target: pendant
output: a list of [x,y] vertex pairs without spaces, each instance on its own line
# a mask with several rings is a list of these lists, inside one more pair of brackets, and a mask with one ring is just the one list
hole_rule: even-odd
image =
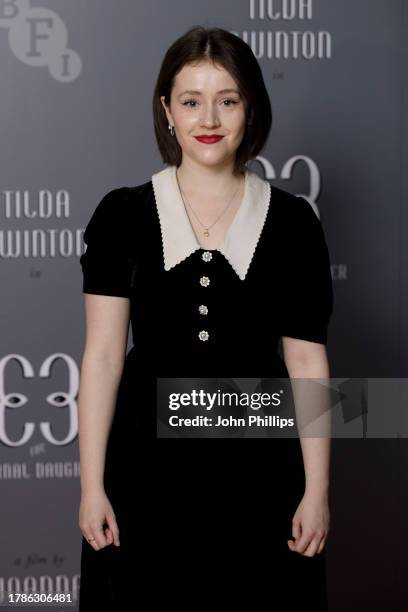
[[207,228],[204,232],[204,236],[207,237],[209,236],[209,232]]

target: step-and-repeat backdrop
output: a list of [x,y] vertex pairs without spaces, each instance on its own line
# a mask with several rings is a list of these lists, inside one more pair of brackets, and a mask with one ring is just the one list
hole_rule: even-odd
[[[308,199],[320,216],[331,255],[335,307],[329,331],[328,351],[332,377],[406,377],[408,350],[408,283],[406,150],[407,122],[407,0],[171,0],[86,0],[0,0],[0,73],[1,77],[0,336],[0,590],[16,591],[26,588],[70,592],[76,600],[80,581],[79,466],[76,402],[85,328],[80,257],[84,249],[83,230],[100,198],[115,187],[141,184],[163,167],[154,138],[151,99],[160,64],[168,46],[193,25],[216,26],[231,30],[251,46],[261,66],[273,107],[273,127],[266,148],[250,167],[273,184]],[[406,610],[408,597],[399,587],[398,576],[408,575],[407,543],[408,469],[407,438],[391,437],[366,439],[333,439],[332,532],[327,547],[330,606],[332,611]]]

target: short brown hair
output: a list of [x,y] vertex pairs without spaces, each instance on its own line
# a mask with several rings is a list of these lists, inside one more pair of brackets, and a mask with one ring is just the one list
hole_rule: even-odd
[[154,130],[163,162],[169,165],[180,165],[182,158],[182,150],[176,138],[169,133],[166,114],[159,97],[164,96],[166,105],[169,106],[171,93],[176,75],[184,65],[201,60],[209,60],[224,67],[236,81],[245,104],[247,127],[241,143],[236,152],[234,172],[238,174],[243,172],[247,161],[256,157],[265,145],[272,125],[272,109],[260,66],[249,45],[237,36],[222,28],[207,28],[200,26],[194,26],[174,42],[167,51],[161,65],[153,96],[153,108]]

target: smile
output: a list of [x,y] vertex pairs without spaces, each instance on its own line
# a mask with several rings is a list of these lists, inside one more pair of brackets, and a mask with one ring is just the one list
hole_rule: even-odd
[[217,142],[221,140],[224,136],[197,136],[194,138],[200,142],[207,144],[212,144]]

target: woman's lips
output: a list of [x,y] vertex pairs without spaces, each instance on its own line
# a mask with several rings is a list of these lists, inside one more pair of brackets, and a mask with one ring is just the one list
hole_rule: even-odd
[[223,136],[196,136],[195,138],[200,142],[202,142],[208,144],[212,144],[217,142],[223,138]]

